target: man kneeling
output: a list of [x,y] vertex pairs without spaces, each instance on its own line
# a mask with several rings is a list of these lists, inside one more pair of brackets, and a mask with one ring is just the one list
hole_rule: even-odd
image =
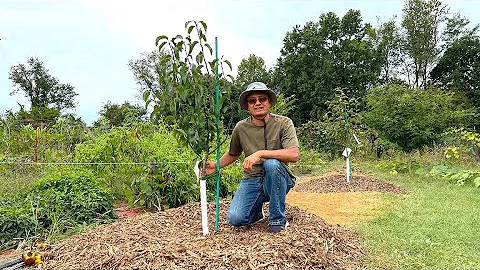
[[[276,233],[285,229],[288,225],[285,213],[286,195],[294,184],[295,178],[286,163],[298,161],[299,145],[294,126],[292,120],[287,117],[269,113],[270,109],[277,101],[276,93],[260,82],[253,82],[239,95],[239,102],[242,108],[249,111],[250,116],[238,122],[234,128],[229,150],[220,158],[220,167],[228,166],[237,160],[244,151],[245,159],[243,163],[244,175],[231,203],[228,213],[228,222],[234,226],[242,226],[254,223],[264,218],[262,207],[264,202],[269,202],[269,232]],[[206,165],[206,175],[215,172],[216,162],[208,161]]]

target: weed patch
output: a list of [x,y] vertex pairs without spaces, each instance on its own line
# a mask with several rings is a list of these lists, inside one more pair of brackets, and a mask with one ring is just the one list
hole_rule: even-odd
[[0,203],[0,240],[3,244],[2,248],[11,247],[19,240],[36,237],[45,239],[54,234],[64,234],[80,225],[84,226],[94,222],[103,222],[114,218],[113,207],[113,196],[90,171],[61,171],[40,179],[18,194],[4,199]]

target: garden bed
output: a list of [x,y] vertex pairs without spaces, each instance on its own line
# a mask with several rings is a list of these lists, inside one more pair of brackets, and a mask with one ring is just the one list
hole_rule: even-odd
[[332,269],[345,268],[353,269],[359,266],[364,256],[364,248],[359,243],[355,234],[341,226],[326,224],[322,218],[293,206],[287,205],[287,214],[290,224],[286,230],[278,234],[267,233],[268,221],[265,220],[249,227],[236,228],[225,223],[229,201],[220,201],[220,224],[218,233],[214,231],[215,221],[215,203],[209,203],[209,215],[210,235],[202,236],[200,212],[200,203],[192,203],[162,212],[152,213],[144,213],[93,229],[60,242],[54,246],[44,266],[48,268],[77,268],[87,269],[110,268],[264,268],[328,268]]
[[400,187],[388,182],[371,177],[367,175],[352,175],[352,179],[351,183],[346,182],[346,174],[334,173],[330,173],[321,177],[311,177],[306,181],[301,181],[292,189],[297,192],[335,193],[342,192],[390,192],[400,194],[407,194],[408,192]]

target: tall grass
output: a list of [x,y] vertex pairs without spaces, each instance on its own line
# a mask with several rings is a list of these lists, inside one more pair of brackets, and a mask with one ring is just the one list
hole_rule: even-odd
[[377,177],[396,183],[410,191],[410,195],[396,195],[388,194],[384,195],[385,203],[381,214],[375,219],[359,224],[356,228],[369,250],[364,267],[369,268],[434,268],[451,269],[463,268],[476,269],[480,268],[480,233],[478,229],[480,225],[480,189],[469,185],[459,186],[440,179],[419,175],[413,173],[392,175],[376,168],[373,163],[359,165],[365,170]]
[[46,175],[46,171],[43,166],[31,165],[20,166],[15,164],[14,165],[8,164],[0,164],[0,199],[12,195],[14,195],[21,190],[29,186],[39,178]]

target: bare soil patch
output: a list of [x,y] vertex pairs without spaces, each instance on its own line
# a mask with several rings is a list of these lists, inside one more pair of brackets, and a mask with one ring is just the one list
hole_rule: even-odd
[[118,218],[123,218],[135,216],[143,212],[147,212],[147,211],[144,207],[130,208],[127,203],[119,203],[114,206],[114,209]]
[[327,223],[334,224],[350,225],[355,223],[359,220],[368,220],[376,217],[382,203],[380,193],[378,192],[355,192],[327,193],[305,192],[300,192],[290,191],[287,196],[287,203],[298,207],[306,211],[322,217]]
[[364,255],[364,247],[360,245],[355,234],[341,226],[326,224],[322,218],[293,206],[287,205],[287,216],[291,225],[284,231],[277,234],[267,233],[268,221],[264,220],[249,227],[236,228],[225,223],[229,202],[222,200],[220,206],[220,224],[218,233],[214,231],[215,221],[215,203],[209,203],[209,217],[210,235],[202,236],[200,207],[199,203],[192,203],[162,212],[152,213],[144,213],[122,219],[114,223],[104,225],[57,243],[53,248],[44,266],[48,268],[72,268],[81,269],[118,268],[122,269],[131,268],[236,268],[289,268],[302,269],[306,268],[335,269],[341,268],[352,269],[359,267]]

